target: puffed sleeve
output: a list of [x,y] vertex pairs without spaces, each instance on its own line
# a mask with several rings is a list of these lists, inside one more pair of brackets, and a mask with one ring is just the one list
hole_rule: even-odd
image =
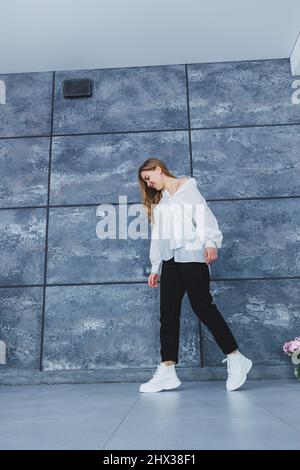
[[156,273],[160,275],[161,274],[162,262],[159,245],[159,232],[157,212],[156,209],[158,208],[156,207],[155,206],[153,216],[154,220],[154,224],[151,225],[151,236],[150,249],[149,256],[151,264],[151,273]]
[[209,207],[205,199],[197,187],[193,187],[193,200],[196,205],[194,213],[195,214],[196,230],[200,238],[204,240],[205,247],[221,248],[222,244],[223,236],[221,232],[216,218],[212,211]]

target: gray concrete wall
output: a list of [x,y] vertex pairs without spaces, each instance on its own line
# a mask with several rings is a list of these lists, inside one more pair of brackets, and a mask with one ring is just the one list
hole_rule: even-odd
[[[211,287],[214,300],[235,334],[242,352],[249,355],[257,368],[256,377],[289,375],[291,364],[282,351],[282,343],[300,334],[299,276],[300,266],[299,246],[300,106],[291,101],[293,79],[288,59],[93,70],[0,75],[5,84],[6,103],[0,105],[0,337],[7,344],[7,363],[0,366],[0,383],[33,383],[44,381],[141,380],[145,372],[159,364],[159,290],[147,287],[149,267],[149,232],[136,240],[100,240],[96,233],[98,204],[106,203],[119,204],[119,195],[126,195],[129,205],[140,202],[136,168],[148,157],[154,155],[164,160],[175,175],[191,175],[197,179],[198,186],[217,218],[224,237],[217,261],[211,265],[212,276]],[[200,325],[185,295],[182,312],[179,367],[186,378],[218,378],[223,355],[204,326]],[[93,97],[67,101],[62,95],[62,82],[68,78],[91,78],[93,82]]]

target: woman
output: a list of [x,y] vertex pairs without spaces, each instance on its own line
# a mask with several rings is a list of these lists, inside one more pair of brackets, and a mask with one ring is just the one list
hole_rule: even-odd
[[252,366],[252,361],[239,352],[237,343],[228,325],[215,305],[210,290],[210,263],[217,259],[217,251],[221,246],[223,237],[215,217],[198,189],[195,178],[186,176],[175,178],[161,159],[149,158],[138,168],[138,176],[142,199],[152,226],[150,250],[151,272],[148,279],[148,285],[152,288],[158,287],[158,280],[160,275],[160,321],[161,361],[151,379],[140,386],[139,392],[157,392],[178,387],[181,383],[174,368],[178,361],[179,338],[181,303],[186,291],[193,311],[208,328],[222,351],[228,357],[222,361],[227,363],[227,373],[226,390],[232,391],[242,387]]

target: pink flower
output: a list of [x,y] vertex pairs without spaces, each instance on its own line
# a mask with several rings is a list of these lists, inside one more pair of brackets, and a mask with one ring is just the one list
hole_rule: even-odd
[[300,352],[300,337],[296,337],[294,340],[286,342],[283,346],[283,350],[286,354],[290,355],[295,351],[299,350]]
[[290,351],[293,352],[297,350],[300,350],[300,341],[294,341],[296,340],[292,341],[291,340]]

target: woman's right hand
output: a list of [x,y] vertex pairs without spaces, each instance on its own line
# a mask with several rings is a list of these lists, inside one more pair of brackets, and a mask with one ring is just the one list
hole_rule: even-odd
[[154,287],[158,287],[158,283],[159,275],[156,273],[152,273],[149,275],[148,282],[149,287],[153,288]]

